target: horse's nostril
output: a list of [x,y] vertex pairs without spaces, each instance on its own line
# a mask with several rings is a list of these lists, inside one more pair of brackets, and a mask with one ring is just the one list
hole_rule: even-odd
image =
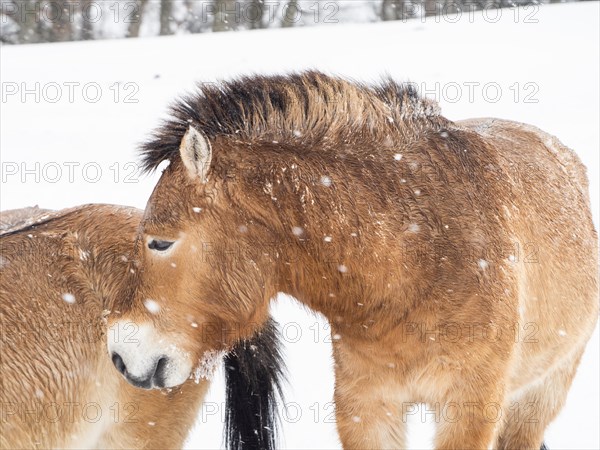
[[156,387],[165,387],[165,382],[166,370],[168,362],[168,358],[163,356],[158,360],[153,378],[153,382]]
[[125,375],[126,371],[126,367],[125,364],[123,360],[118,353],[113,352],[112,355],[112,361],[117,370],[122,374]]
[[168,357],[162,356],[157,360],[153,371],[151,370],[146,375],[136,376],[132,376],[132,374],[128,373],[127,368],[121,356],[114,351],[111,355],[112,361],[117,370],[132,384],[137,387],[148,389],[155,387],[160,388],[165,387],[165,383],[167,374],[167,368],[169,361]]

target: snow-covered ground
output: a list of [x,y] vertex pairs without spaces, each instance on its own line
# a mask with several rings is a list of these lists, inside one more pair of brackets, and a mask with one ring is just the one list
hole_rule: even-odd
[[[37,204],[47,208],[61,208],[89,202],[128,204],[143,208],[157,177],[141,177],[136,171],[136,144],[145,138],[165,112],[166,106],[176,95],[192,88],[196,81],[209,82],[238,74],[279,72],[308,67],[370,81],[386,73],[400,80],[411,80],[441,103],[445,115],[452,119],[491,116],[531,123],[559,137],[566,144],[576,150],[588,168],[595,224],[599,224],[599,2],[489,11],[429,22],[413,21],[139,39],[9,47],[0,48],[2,93],[0,132],[2,169],[1,210]],[[308,313],[291,299],[281,297],[272,309],[281,323],[285,339],[290,382],[286,392],[287,408],[282,405],[283,435],[282,446],[290,448],[339,448],[332,407],[333,378],[328,328],[324,319]],[[565,408],[546,433],[549,448],[599,449],[599,338],[597,329],[585,353]],[[188,443],[188,448],[213,448],[221,446],[223,386],[220,378],[215,382]],[[430,448],[433,425],[415,417],[410,427],[412,448]]]

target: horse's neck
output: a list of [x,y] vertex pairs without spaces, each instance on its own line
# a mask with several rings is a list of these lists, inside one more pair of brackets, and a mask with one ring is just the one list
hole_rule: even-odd
[[130,267],[129,254],[129,248],[120,248],[120,246],[108,245],[103,236],[86,236],[85,242],[78,241],[73,242],[70,250],[73,255],[73,268],[72,275],[73,281],[86,288],[101,303],[102,309],[111,310],[114,302],[127,286],[126,279],[129,274]]
[[[270,236],[263,238],[266,243],[271,236],[275,240],[275,267],[265,267],[265,273],[275,270],[278,284],[277,290],[291,295],[312,309],[325,315],[332,323],[337,320],[360,328],[373,327],[373,321],[380,319],[383,324],[392,304],[397,317],[405,313],[412,300],[412,291],[426,291],[426,276],[412,282],[406,275],[401,263],[400,227],[406,220],[399,216],[403,211],[398,211],[393,220],[386,216],[388,205],[364,183],[351,183],[356,173],[338,170],[333,179],[321,177],[320,165],[305,161],[304,172],[294,174],[294,163],[275,172],[262,174],[252,186],[250,197],[255,205],[267,205],[262,222],[270,221]],[[428,266],[422,269],[427,275],[433,269]],[[281,168],[284,163],[267,165]],[[238,207],[245,208],[245,203],[240,201]],[[380,259],[386,253],[391,259]],[[365,199],[360,203],[356,203],[356,198]],[[253,211],[247,210],[247,215],[251,216]],[[243,198],[248,203],[248,195]]]
[[[313,310],[323,314],[332,322],[336,320],[349,324],[363,324],[386,314],[384,305],[389,299],[389,289],[379,295],[369,292],[369,299],[364,299],[360,283],[369,283],[370,272],[381,269],[368,264],[373,262],[370,249],[363,253],[362,244],[368,249],[370,244],[361,240],[359,228],[351,225],[339,226],[335,221],[319,220],[320,212],[308,211],[301,214],[295,213],[297,226],[279,217],[274,225],[275,247],[269,253],[275,255],[275,267],[268,265],[264,269],[265,273],[272,273],[276,280],[277,291],[291,295]],[[281,198],[281,214],[285,216],[285,199]],[[337,217],[342,223],[355,222],[346,218]],[[342,199],[337,206],[341,208],[348,207]],[[327,215],[326,211],[321,211],[323,216]]]

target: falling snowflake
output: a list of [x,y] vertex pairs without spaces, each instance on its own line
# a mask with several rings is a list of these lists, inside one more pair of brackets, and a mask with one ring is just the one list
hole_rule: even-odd
[[74,304],[76,300],[74,295],[70,293],[65,293],[62,295],[62,299],[66,302],[70,304]]
[[150,299],[146,299],[145,301],[144,299],[144,305],[148,311],[152,314],[157,314],[160,310],[161,308],[159,304],[154,300]]

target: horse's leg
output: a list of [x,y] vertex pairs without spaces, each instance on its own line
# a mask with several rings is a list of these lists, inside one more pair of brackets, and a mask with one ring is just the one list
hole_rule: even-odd
[[392,409],[391,404],[375,399],[371,403],[359,402],[336,395],[336,417],[339,436],[344,449],[397,449],[406,448],[406,424],[402,418],[400,409],[396,404]]
[[[460,377],[455,380],[452,391],[447,392],[442,407],[444,411],[443,417],[440,421],[436,432],[435,443],[435,449],[486,449],[490,447],[501,425],[503,398],[503,381],[501,376],[494,380],[492,376],[480,376],[476,372],[469,373],[462,373]],[[481,370],[488,374],[492,373],[488,368]]]
[[337,427],[342,445],[344,449],[393,449],[406,448],[406,425],[402,417],[401,404],[390,390],[367,378],[350,378],[336,372],[336,387],[335,394]]
[[190,380],[183,385],[170,391],[144,390],[131,386],[124,380],[119,380],[118,401],[111,405],[111,426],[103,435],[97,447],[104,449],[120,449],[124,448],[153,449],[163,448],[167,449],[182,448],[186,438],[196,419],[202,401],[209,385],[208,381],[202,381],[199,385]]
[[542,448],[545,429],[556,416],[564,404],[567,394],[581,357],[582,351],[579,351],[573,359],[555,369],[545,377],[519,396],[509,400],[505,409],[505,419],[497,441],[496,446],[499,450],[518,449],[538,449]]

